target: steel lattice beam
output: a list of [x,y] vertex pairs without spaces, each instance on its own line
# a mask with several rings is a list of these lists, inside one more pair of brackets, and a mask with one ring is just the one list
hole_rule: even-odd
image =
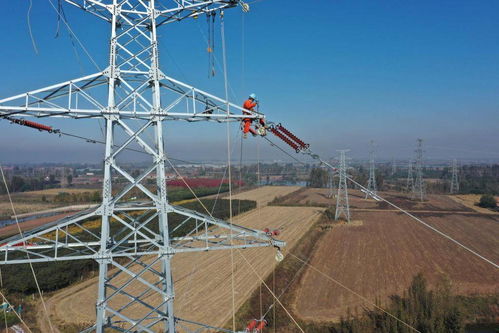
[[[236,122],[244,118],[264,118],[263,114],[256,112],[244,115],[241,107],[168,76],[160,70],[156,27],[191,17],[236,6],[239,1],[129,0],[64,0],[68,3],[109,22],[111,31],[109,46],[109,63],[104,71],[0,100],[0,118],[15,115],[21,117],[61,117],[78,119],[101,118],[105,120],[105,135],[104,174],[101,205],[5,241],[0,247],[0,264],[14,264],[92,259],[99,263],[99,277],[95,324],[83,332],[111,330],[123,332],[164,332],[213,330],[218,328],[175,317],[173,303],[175,296],[171,268],[171,258],[177,253],[271,246],[280,247],[286,245],[261,231],[242,227],[204,214],[169,204],[168,200],[165,171],[164,124],[168,120]],[[132,174],[120,161],[120,155],[133,144],[150,157],[148,166],[138,175]],[[129,200],[139,192],[139,200]]]

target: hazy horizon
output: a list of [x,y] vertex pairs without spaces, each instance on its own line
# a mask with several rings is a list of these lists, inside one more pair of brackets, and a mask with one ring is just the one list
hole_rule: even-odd
[[[281,122],[311,146],[313,151],[325,157],[334,156],[337,149],[351,149],[350,157],[367,160],[370,140],[377,142],[377,160],[405,160],[412,157],[417,138],[423,138],[426,160],[499,160],[499,152],[496,147],[499,101],[499,45],[497,41],[499,1],[483,1],[478,4],[465,1],[421,1],[412,3],[359,1],[342,3],[326,1],[300,2],[300,7],[283,5],[279,0],[252,3],[250,13],[244,15],[237,9],[226,11],[229,76],[231,100],[240,105],[248,93],[255,92],[261,101],[261,109],[273,122]],[[30,20],[39,54],[34,53],[25,22],[28,3],[6,2],[5,18],[0,23],[0,28],[10,33],[0,36],[1,45],[8,45],[0,55],[3,65],[0,99],[95,72],[95,68],[79,46],[74,51],[65,27],[61,24],[61,37],[54,38],[57,23],[55,11],[46,2],[34,2]],[[160,58],[164,73],[223,97],[223,76],[219,67],[215,78],[207,79],[206,20],[200,19],[166,26],[160,30]],[[103,147],[39,132],[0,121],[0,162],[100,162]],[[166,151],[174,157],[189,160],[227,160],[226,126],[222,124],[166,122]],[[100,67],[105,67],[108,56],[108,26],[97,19],[69,6],[65,6],[69,23]],[[38,121],[70,133],[102,139],[101,130],[97,121],[80,121],[45,118]],[[248,138],[244,143],[244,159],[257,160],[291,160],[287,156],[269,146],[265,141]],[[232,124],[232,154],[239,156],[240,137],[238,124]],[[219,29],[217,21],[215,55],[221,60]]]

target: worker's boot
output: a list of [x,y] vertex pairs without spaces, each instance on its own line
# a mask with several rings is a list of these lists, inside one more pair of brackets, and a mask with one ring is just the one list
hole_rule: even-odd
[[243,139],[247,139],[247,133],[243,133]]

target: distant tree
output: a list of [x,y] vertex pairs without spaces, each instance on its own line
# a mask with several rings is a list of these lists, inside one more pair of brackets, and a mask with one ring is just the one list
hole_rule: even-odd
[[310,173],[308,184],[309,187],[314,187],[318,188],[327,187],[328,178],[328,174],[327,170],[320,168],[313,168]]
[[493,196],[489,194],[484,194],[486,195],[482,195],[478,204],[480,207],[487,208],[495,208],[497,207],[497,203],[494,197],[495,196]]
[[67,184],[70,185],[72,184],[73,177],[71,174],[66,177],[67,179]]
[[102,201],[101,200],[101,196],[99,191],[94,191],[92,195],[91,201],[96,202]]
[[13,176],[11,182],[10,188],[10,192],[16,192],[23,191],[23,190],[25,186],[25,182],[24,178],[17,176]]

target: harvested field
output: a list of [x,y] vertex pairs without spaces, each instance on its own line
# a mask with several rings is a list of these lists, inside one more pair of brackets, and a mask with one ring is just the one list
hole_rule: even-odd
[[259,188],[240,193],[233,196],[233,199],[244,199],[257,201],[257,206],[261,207],[265,206],[277,196],[283,196],[298,190],[301,188],[298,186],[265,186]]
[[[451,211],[474,212],[470,208],[454,200],[450,196],[436,195],[428,195],[428,201],[422,202],[409,200],[406,194],[395,192],[378,192],[382,197],[402,208],[417,211]],[[327,198],[328,189],[322,188],[305,188],[289,194],[282,198],[284,201],[278,203],[282,205],[288,205],[323,206],[335,205],[335,198]],[[348,189],[350,208],[355,209],[376,209],[391,210],[394,208],[383,202],[379,202],[372,199],[365,199],[365,194],[358,190]]]
[[[11,196],[14,202],[35,201],[41,201],[42,196],[45,196],[47,200],[51,200],[58,194],[62,192],[73,194],[71,193],[81,193],[88,192],[101,191],[101,188],[96,188],[92,189],[86,188],[52,188],[49,189],[33,191],[19,192],[11,193]],[[0,201],[7,201],[8,199],[7,195],[0,195]]]
[[[70,215],[74,214],[74,212],[64,212],[59,214],[47,217],[44,217],[31,220],[25,222],[19,223],[20,229],[24,232],[43,225],[63,218]],[[17,224],[11,224],[0,229],[0,238],[6,238],[15,235],[19,234],[19,232]]]
[[[354,227],[335,227],[325,235],[315,249],[311,263],[315,267],[373,302],[378,298],[384,303],[390,295],[400,293],[407,288],[414,274],[422,272],[432,285],[445,276],[450,278],[456,291],[463,294],[480,293],[499,293],[499,271],[460,247],[400,213],[383,211],[373,212],[359,212],[354,213],[354,219],[361,219],[364,224]],[[333,321],[346,314],[348,308],[362,310],[362,306],[369,306],[356,296],[330,281],[309,268],[297,289],[293,307],[298,315],[304,319],[316,321]],[[499,262],[499,220],[494,217],[475,214],[451,214],[435,212],[422,214],[424,220],[495,262]]]
[[[58,207],[58,205],[49,203],[35,202],[31,203],[14,201],[14,207],[17,214],[23,214],[28,213],[45,210],[53,208]],[[12,208],[8,199],[0,199],[0,216],[7,218],[10,218],[13,214]]]
[[[68,205],[68,203],[58,202],[53,202],[54,197],[61,192],[71,193],[83,193],[87,192],[89,193],[97,191],[101,191],[101,189],[90,189],[68,188],[55,188],[43,190],[22,192],[11,193],[12,200],[17,214],[33,213],[34,212],[47,210],[49,209]],[[0,195],[0,216],[11,216],[13,215],[9,200],[7,195]],[[44,196],[46,201],[41,201]]]
[[[475,194],[467,194],[465,195],[459,195],[449,196],[450,198],[458,203],[467,207],[475,211],[485,214],[494,214],[498,216],[499,212],[495,212],[489,209],[483,208],[476,205],[479,202],[481,195]],[[495,197],[497,202],[499,198],[499,197]]]
[[[207,253],[189,254],[178,254],[173,261],[173,272],[176,290],[176,315],[216,326],[220,326],[226,323],[231,317],[232,306],[231,287],[231,262],[230,251],[219,251]],[[234,218],[234,223],[259,229],[267,227],[274,228],[281,228],[282,232],[279,238],[288,242],[287,248],[291,248],[321,214],[322,209],[311,207],[307,208],[299,207],[262,207]],[[47,300],[49,310],[58,325],[63,326],[70,324],[83,324],[92,322],[95,318],[96,279],[91,279],[82,283],[74,285],[58,292],[52,297]],[[236,310],[248,298],[252,291],[259,286],[260,282],[241,255],[245,257],[253,266],[260,276],[264,277],[271,273],[276,264],[274,257],[276,249],[270,248],[261,248],[238,251],[234,251],[234,266],[235,296]],[[297,189],[282,187],[265,187],[258,190],[254,190],[238,195],[238,199],[258,199],[264,197],[259,202],[266,202],[272,199],[272,193],[284,193]]]

